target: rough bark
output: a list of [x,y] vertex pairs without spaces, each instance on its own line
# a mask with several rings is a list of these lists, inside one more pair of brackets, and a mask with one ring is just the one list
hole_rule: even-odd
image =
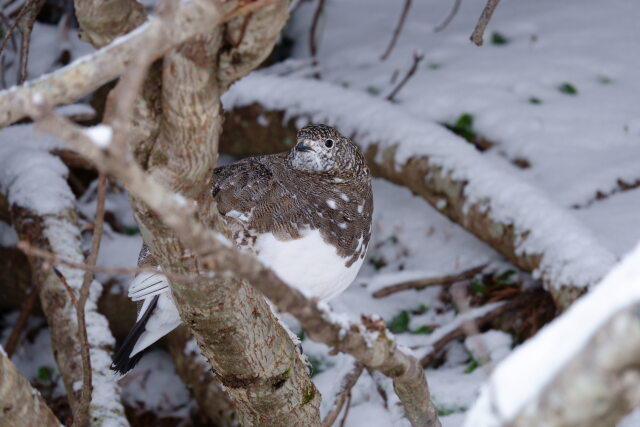
[[21,375],[0,346],[0,425],[7,426],[13,426],[24,425],[48,427],[56,427],[62,425],[47,405],[38,391],[32,388],[27,378]]
[[237,417],[233,405],[223,387],[213,372],[208,362],[201,356],[199,350],[193,346],[193,337],[186,326],[181,326],[166,337],[166,341],[178,374],[189,388],[200,409],[215,425],[220,427],[233,426],[237,424]]
[[[590,285],[595,284],[593,280],[582,283],[557,283],[552,273],[545,268],[545,261],[559,255],[569,260],[558,248],[557,242],[562,236],[547,236],[541,247],[548,244],[551,249],[525,252],[520,249],[534,231],[522,225],[517,217],[508,223],[500,220],[500,213],[489,209],[485,200],[471,202],[466,190],[470,180],[456,178],[454,171],[445,170],[428,156],[414,156],[399,165],[396,159],[396,152],[402,141],[375,141],[366,143],[367,148],[365,152],[369,167],[374,175],[406,187],[423,198],[445,215],[494,248],[522,270],[529,272],[538,272],[558,307],[565,308],[586,291]],[[293,115],[286,111],[264,107],[257,101],[252,103],[243,101],[226,113],[227,118],[223,132],[222,152],[237,155],[248,155],[247,142],[256,138],[256,154],[269,154],[290,149],[288,142],[296,136],[295,124],[297,119],[319,118],[317,107],[311,101],[308,107],[300,102],[292,105]],[[584,236],[584,243],[590,245],[612,265],[616,258],[591,238]],[[329,124],[340,119],[331,111],[319,112]],[[367,135],[368,129],[356,129],[352,137],[357,143],[360,135]],[[325,83],[327,92],[336,89]],[[567,241],[567,248],[574,245],[574,241]],[[557,229],[562,229],[563,223],[557,223]],[[287,79],[279,79],[284,86]],[[257,117],[268,120],[268,125]],[[563,268],[574,267],[563,263]],[[514,204],[520,203],[518,199],[513,199]],[[507,177],[515,182],[517,177]],[[484,162],[479,155],[477,162]],[[352,99],[363,95],[354,94]],[[331,109],[330,103],[323,108]],[[575,258],[574,263],[583,261]],[[314,85],[324,84],[316,81]]]
[[80,25],[80,30],[79,37],[86,42],[91,43],[94,47],[99,48],[111,43],[116,37],[127,33],[142,24],[147,16],[143,5],[134,0],[74,0],[76,16]]

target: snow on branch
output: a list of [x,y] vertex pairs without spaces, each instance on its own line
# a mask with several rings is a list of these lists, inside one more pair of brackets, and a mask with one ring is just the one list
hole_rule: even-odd
[[614,425],[627,413],[640,404],[640,371],[636,359],[640,351],[640,245],[605,277],[603,281],[562,315],[515,351],[496,368],[467,417],[466,426],[483,427],[507,425],[530,426],[563,426],[570,425],[591,426]]
[[21,375],[14,364],[11,361],[0,345],[0,402],[2,402],[2,410],[0,410],[0,425],[8,426],[27,425],[45,427],[57,427],[61,425],[59,421],[48,406],[38,391],[31,386],[28,379]]
[[376,99],[368,95],[320,81],[265,75],[254,73],[233,86],[222,99],[227,110],[259,104],[265,113],[281,112],[282,123],[291,123],[290,119],[330,124],[339,128],[344,134],[351,135],[366,153],[372,172],[406,187],[420,195],[444,214],[495,248],[517,266],[541,278],[559,306],[566,307],[590,286],[598,282],[616,262],[615,256],[600,245],[593,235],[568,212],[554,204],[544,193],[495,164],[490,164],[470,145],[438,124],[413,117],[396,105]]
[[[62,258],[79,263],[84,262],[80,234],[73,203],[75,199],[66,181],[68,170],[60,160],[47,151],[59,145],[58,141],[48,137],[37,136],[33,131],[33,125],[11,127],[0,131],[0,137],[3,141],[0,148],[0,191],[7,196],[11,209],[13,223],[20,239],[36,243]],[[39,284],[40,300],[51,331],[54,352],[74,413],[80,404],[80,391],[83,376],[75,308],[69,295],[54,272],[42,259],[32,257],[30,261],[35,279]],[[93,280],[86,303],[85,314],[91,364],[93,371],[93,391],[91,401],[92,422],[124,426],[128,425],[120,399],[120,390],[110,370],[110,351],[114,343],[106,318],[97,312],[97,302],[102,290],[101,284]],[[83,280],[83,271],[62,265],[58,267],[73,290],[79,291]]]

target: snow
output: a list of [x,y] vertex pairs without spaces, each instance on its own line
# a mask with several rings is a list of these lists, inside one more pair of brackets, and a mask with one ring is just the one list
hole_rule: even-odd
[[[18,125],[0,130],[0,184],[0,192],[6,195],[10,204],[20,206],[29,209],[39,215],[56,214],[73,205],[74,198],[69,189],[66,179],[68,172],[67,168],[60,159],[48,153],[51,149],[60,147],[61,143],[52,137],[36,133],[32,125]],[[44,182],[47,190],[42,192]]]
[[110,125],[99,124],[99,125],[88,127],[83,130],[87,135],[93,142],[95,144],[101,148],[107,148],[110,143],[112,138],[113,130]]
[[[573,304],[563,315],[515,350],[512,354],[497,367],[475,405],[468,415],[466,425],[470,427],[497,426],[515,419],[519,412],[539,394],[555,375],[563,369],[572,357],[577,356],[597,330],[614,315],[624,309],[640,302],[640,245],[607,275],[599,286]],[[551,353],[548,349],[555,349]]]

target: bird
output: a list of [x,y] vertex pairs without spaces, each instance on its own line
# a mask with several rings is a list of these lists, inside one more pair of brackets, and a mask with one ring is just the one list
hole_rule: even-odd
[[[373,209],[373,198],[370,172],[363,154],[355,143],[332,127],[322,124],[311,124],[297,131],[296,143],[289,152],[245,158],[230,164],[215,168],[211,174],[209,202],[214,202],[227,228],[232,242],[239,250],[254,254],[260,262],[271,269],[288,285],[299,290],[307,297],[326,302],[342,293],[354,280],[363,263],[370,240]],[[148,347],[178,326],[181,321],[171,293],[169,280],[157,266],[157,271],[138,274],[130,284],[128,296],[139,304],[136,322],[113,359],[112,370],[124,375],[134,367]],[[140,266],[150,255],[147,245],[143,245],[138,262]]]

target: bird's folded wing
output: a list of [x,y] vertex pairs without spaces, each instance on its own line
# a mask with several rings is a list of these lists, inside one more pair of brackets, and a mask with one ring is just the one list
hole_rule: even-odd
[[160,271],[151,273],[145,272],[137,275],[130,285],[128,293],[129,298],[136,302],[165,292],[169,290],[169,282],[165,275],[164,275]]

